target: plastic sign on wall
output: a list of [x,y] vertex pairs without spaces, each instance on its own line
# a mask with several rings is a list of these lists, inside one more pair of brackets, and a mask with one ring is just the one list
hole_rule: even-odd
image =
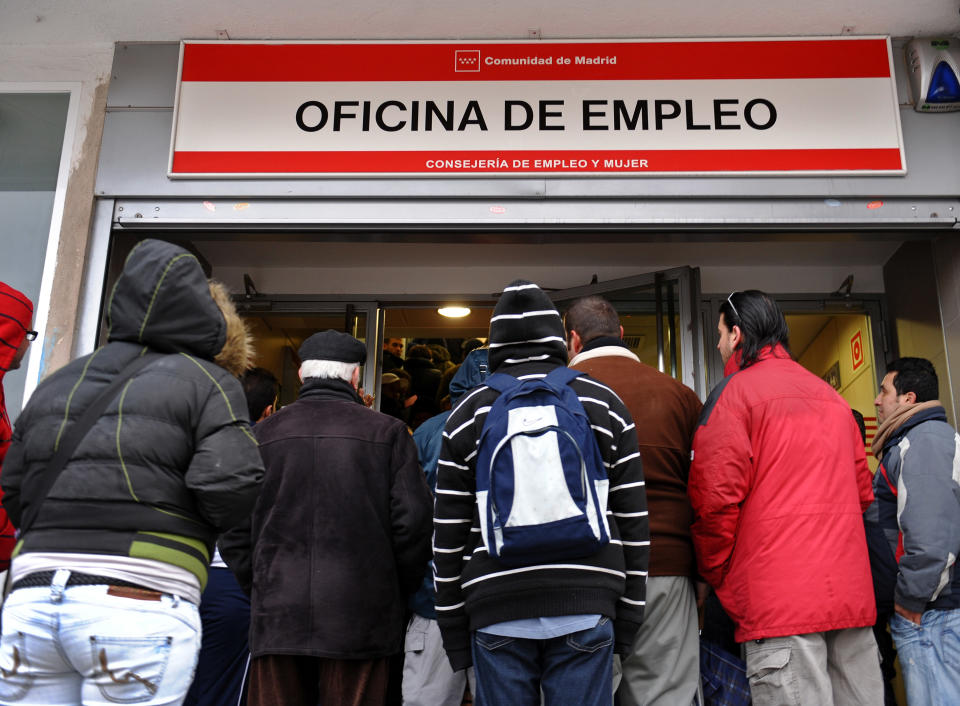
[[851,355],[852,367],[854,371],[864,364],[865,360],[862,337],[861,331],[859,329],[851,338],[850,344],[851,346]]
[[169,171],[170,177],[478,176],[904,174],[906,170],[889,38],[607,41],[321,43],[317,42],[182,42]]

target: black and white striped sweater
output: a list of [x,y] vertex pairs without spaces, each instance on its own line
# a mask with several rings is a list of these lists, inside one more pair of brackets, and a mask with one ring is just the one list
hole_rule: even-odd
[[[571,383],[591,421],[610,480],[607,516],[611,531],[611,542],[590,558],[510,569],[489,556],[482,542],[476,502],[475,468],[478,442],[487,413],[499,393],[483,385],[464,396],[449,418],[444,433],[438,469],[433,542],[437,614],[445,648],[454,670],[470,666],[470,631],[503,621],[526,618],[598,613],[614,619],[617,653],[627,651],[643,617],[649,550],[649,538],[646,496],[635,428],[626,407],[610,388],[584,375]],[[548,361],[500,365],[497,371],[520,378],[543,377],[558,364],[552,355]]]

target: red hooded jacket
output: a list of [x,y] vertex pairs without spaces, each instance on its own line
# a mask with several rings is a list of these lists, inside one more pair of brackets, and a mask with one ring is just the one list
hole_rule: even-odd
[[[0,281],[0,473],[2,473],[2,466],[12,435],[12,428],[6,408],[3,387],[3,378],[12,365],[15,355],[31,324],[33,315],[33,306],[31,301],[20,292]],[[14,534],[15,530],[2,507],[0,505],[0,572],[9,568],[10,558],[15,542]]]
[[709,396],[695,434],[688,490],[695,515],[692,531],[701,576],[711,584],[736,626],[736,641],[803,634],[875,624],[875,604],[862,513],[872,501],[871,478],[859,432],[849,406],[828,384],[794,362],[780,345],[763,349],[757,362],[741,371],[739,351],[727,362],[726,377]]

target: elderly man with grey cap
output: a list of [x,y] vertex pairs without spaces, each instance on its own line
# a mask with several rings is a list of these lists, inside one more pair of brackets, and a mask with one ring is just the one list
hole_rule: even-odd
[[329,330],[309,336],[300,348],[302,386],[297,400],[255,426],[266,470],[261,494],[253,515],[246,548],[235,536],[222,545],[223,554],[251,595],[251,652],[249,706],[308,704],[383,704],[386,697],[390,656],[402,651],[406,597],[417,589],[430,555],[432,498],[418,463],[417,452],[406,426],[399,420],[365,407],[358,395],[359,365],[367,358],[364,344],[347,334]]

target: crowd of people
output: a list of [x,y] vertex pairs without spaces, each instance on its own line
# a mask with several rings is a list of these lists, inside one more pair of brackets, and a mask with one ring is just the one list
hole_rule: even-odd
[[[296,400],[277,411],[278,381],[269,371],[253,367],[252,342],[224,287],[208,280],[195,256],[172,244],[146,239],[131,251],[107,304],[107,343],[42,380],[11,430],[0,396],[0,570],[7,569],[0,648],[0,704],[181,704],[459,706],[468,697],[485,706],[759,704],[890,704],[888,660],[896,646],[910,706],[960,703],[960,437],[946,419],[934,367],[925,359],[905,358],[890,363],[875,403],[880,426],[871,448],[881,467],[871,476],[861,431],[849,406],[828,384],[794,362],[783,315],[772,297],[755,290],[733,292],[720,307],[717,335],[725,376],[704,402],[680,382],[645,364],[626,346],[616,309],[600,296],[578,299],[562,313],[535,283],[516,279],[498,297],[486,341],[468,341],[460,351],[385,339],[379,413],[358,390],[365,344],[332,329],[309,336],[299,348],[301,388]],[[18,366],[34,333],[30,300],[0,282],[0,375]],[[725,620],[734,633],[708,644]]]

